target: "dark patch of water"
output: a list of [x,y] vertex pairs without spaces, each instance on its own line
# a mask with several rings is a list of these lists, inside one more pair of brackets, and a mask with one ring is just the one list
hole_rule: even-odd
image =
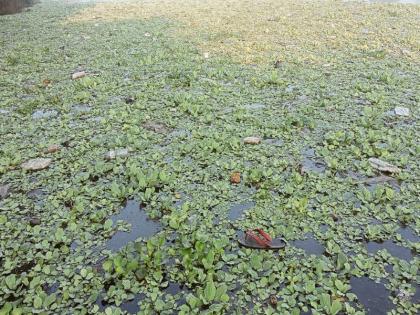
[[15,14],[20,12],[24,9],[33,5],[39,1],[37,0],[0,0],[0,15]]
[[305,172],[310,172],[321,173],[325,172],[326,168],[325,164],[317,160],[315,154],[315,150],[310,148],[302,151],[302,155],[303,159],[301,163],[302,163],[302,171]]
[[380,243],[378,242],[368,242],[366,246],[367,246],[367,251],[370,253],[375,253],[380,250],[386,249],[392,256],[409,261],[413,258],[413,254],[412,254],[411,250],[405,247],[398,245],[392,241],[388,240]]
[[322,233],[326,233],[328,231],[329,227],[327,224],[321,224],[320,227],[320,229]]
[[305,250],[306,253],[310,255],[312,254],[315,255],[322,255],[325,251],[325,250],[324,246],[319,243],[314,237],[312,234],[307,234],[305,240],[297,240],[290,242],[291,245],[298,248]]
[[134,299],[127,301],[123,302],[120,306],[120,309],[125,311],[130,314],[137,314],[140,310],[139,302],[145,298],[145,295],[143,294],[138,294],[136,295],[135,295]]
[[362,182],[366,185],[368,190],[372,193],[378,185],[383,185],[387,183],[389,185],[396,191],[399,192],[400,190],[400,186],[397,180],[391,177],[382,175],[373,178],[369,178],[363,181]]
[[32,199],[42,199],[42,198],[45,194],[45,192],[41,189],[37,188],[30,190],[27,194],[27,196]]
[[228,217],[231,221],[235,221],[236,220],[242,216],[243,212],[255,206],[255,202],[253,201],[251,201],[249,202],[237,204],[232,205],[232,206],[229,211],[228,216]]
[[60,284],[59,282],[55,282],[51,284],[44,284],[42,287],[45,293],[47,293],[49,295],[54,293],[57,292],[60,286]]
[[414,295],[412,299],[413,303],[419,303],[420,299],[420,286],[417,284],[415,284],[416,290]]
[[416,242],[420,242],[420,238],[411,228],[407,227],[403,227],[399,229],[398,228],[397,233],[401,234],[401,235],[404,239],[414,243]]
[[129,232],[118,231],[108,240],[106,244],[106,248],[114,251],[118,250],[129,242],[134,241],[140,237],[146,238],[151,236],[157,233],[162,229],[161,225],[157,222],[149,219],[145,210],[141,208],[139,203],[134,200],[129,200],[126,205],[119,214],[111,216],[115,226],[116,221],[121,220],[125,221],[131,224],[131,228]]
[[70,244],[70,249],[73,251],[75,251],[79,245],[79,242],[76,240],[74,241]]
[[359,301],[364,307],[368,315],[369,314],[385,314],[393,308],[393,304],[389,298],[389,292],[383,284],[375,282],[367,277],[363,277],[359,278],[355,277],[351,277],[350,282],[352,292],[357,296]]
[[164,289],[166,293],[172,295],[176,295],[178,293],[183,292],[183,286],[177,283],[173,282],[169,282],[168,286]]

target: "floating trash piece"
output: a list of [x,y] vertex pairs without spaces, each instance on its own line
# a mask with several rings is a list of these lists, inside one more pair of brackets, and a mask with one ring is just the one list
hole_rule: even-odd
[[207,59],[209,58],[209,53],[207,52],[204,53],[204,58]]
[[410,114],[410,110],[408,108],[402,107],[395,107],[394,111],[396,115],[401,116],[409,116]]
[[158,133],[163,134],[168,132],[168,128],[165,124],[151,121],[143,124],[143,127],[148,130],[151,131]]
[[125,148],[126,149],[122,149],[112,150],[110,151],[105,154],[105,159],[108,160],[116,159],[118,157],[127,157],[129,154],[129,149]]
[[48,153],[54,153],[60,150],[61,146],[60,148],[60,145],[56,144],[51,144],[53,145],[49,145],[45,152]]
[[10,184],[6,184],[8,185],[0,185],[0,200],[6,198],[8,196],[10,187]]
[[72,74],[72,79],[74,80],[82,78],[86,76],[86,72],[84,71],[78,71],[80,72],[76,72]]
[[37,159],[32,159],[28,161],[21,164],[22,169],[27,170],[35,171],[44,169],[48,167],[51,164],[52,160],[53,159],[47,158],[35,158]]
[[263,140],[259,137],[253,136],[248,137],[244,138],[244,143],[247,144],[257,144],[261,143],[261,140]]
[[41,224],[41,220],[39,218],[35,217],[31,218],[30,218],[29,222],[30,226],[32,226],[33,227]]
[[239,244],[245,247],[255,249],[276,250],[283,249],[286,245],[286,241],[281,238],[273,238],[261,229],[256,229],[252,230],[248,230],[240,237],[238,239]]
[[233,184],[239,184],[241,181],[241,176],[240,172],[233,172],[230,177],[230,182]]
[[369,158],[369,160],[368,160],[372,167],[380,171],[391,173],[399,173],[401,170],[397,167],[389,163],[376,158]]

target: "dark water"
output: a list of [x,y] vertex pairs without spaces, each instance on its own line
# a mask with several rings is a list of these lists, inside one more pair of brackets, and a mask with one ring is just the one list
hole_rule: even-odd
[[14,14],[17,13],[21,12],[22,10],[35,4],[39,0],[0,0],[0,15]]
[[118,231],[107,241],[106,246],[109,250],[116,251],[125,246],[129,242],[134,241],[140,237],[145,238],[149,237],[159,232],[162,228],[159,222],[155,221],[149,219],[146,212],[142,209],[137,201],[133,200],[129,200],[126,205],[121,211],[120,213],[113,216],[111,218],[115,225],[118,220],[122,220],[127,222],[131,224],[130,232]]
[[389,297],[389,292],[383,284],[375,282],[367,277],[363,277],[359,278],[355,277],[351,277],[350,282],[352,292],[357,295],[359,301],[364,307],[366,311],[366,314],[385,314],[393,308],[393,304]]
[[411,228],[407,227],[403,227],[398,230],[397,229],[397,233],[401,234],[402,237],[406,240],[414,243],[415,242],[420,242],[420,238]]
[[400,245],[398,245],[392,241],[388,240],[381,243],[377,242],[368,242],[367,245],[367,251],[370,253],[375,253],[380,250],[386,249],[392,256],[409,261],[413,258],[413,254],[410,249]]
[[137,314],[140,310],[140,306],[137,304],[146,296],[143,294],[137,294],[134,298],[133,300],[123,302],[120,306],[120,308],[130,314]]
[[229,211],[228,216],[229,220],[233,221],[236,220],[242,216],[243,212],[255,206],[255,202],[251,201],[249,202],[237,204],[232,205],[232,206]]
[[309,148],[302,151],[302,158],[303,156],[302,165],[302,171],[307,172],[321,173],[325,172],[326,168],[325,164],[320,161],[316,158],[315,150],[310,148]]
[[319,243],[314,237],[312,234],[308,234],[306,239],[304,240],[298,240],[290,242],[291,245],[298,248],[305,250],[306,253],[310,255],[312,254],[315,255],[321,255],[323,254],[325,250],[324,246]]

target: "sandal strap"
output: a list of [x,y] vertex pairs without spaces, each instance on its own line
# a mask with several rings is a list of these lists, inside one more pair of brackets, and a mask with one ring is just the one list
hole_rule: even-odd
[[269,242],[273,241],[272,240],[271,236],[267,233],[261,229],[256,229],[257,232]]
[[252,239],[258,244],[261,246],[268,247],[270,247],[269,241],[265,238],[261,238],[260,236],[255,234],[252,230],[248,230],[247,232],[246,230],[246,237],[250,237]]

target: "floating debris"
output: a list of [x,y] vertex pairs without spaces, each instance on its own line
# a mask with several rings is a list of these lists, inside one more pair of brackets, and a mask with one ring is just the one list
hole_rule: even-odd
[[148,130],[151,131],[162,134],[166,133],[170,130],[169,129],[165,124],[151,121],[152,122],[147,122],[143,124],[143,127]]
[[241,181],[241,176],[240,172],[233,172],[230,177],[230,182],[233,184],[239,184]]
[[58,115],[58,112],[55,110],[37,110],[32,114],[32,118],[35,119],[50,118],[54,117]]
[[378,170],[383,172],[394,173],[399,173],[401,170],[397,167],[389,163],[376,158],[369,158],[369,160],[368,160],[372,167]]
[[105,159],[108,160],[116,159],[118,157],[127,157],[129,154],[129,149],[125,148],[126,149],[122,149],[112,150],[110,151],[105,154]]
[[408,108],[402,107],[395,107],[394,111],[396,115],[401,116],[410,116],[410,110]]
[[21,164],[22,169],[27,170],[34,171],[41,170],[46,168],[51,164],[52,160],[53,159],[47,158],[35,158],[37,159],[32,159],[28,161]]
[[48,153],[53,153],[58,152],[61,148],[61,146],[57,144],[51,144],[53,145],[49,145],[45,152]]
[[259,137],[253,136],[248,137],[244,138],[244,143],[247,144],[255,144],[253,145],[261,143],[261,140],[263,140]]
[[86,72],[84,71],[78,71],[80,72],[76,72],[72,74],[72,79],[75,80],[82,78],[86,76]]

